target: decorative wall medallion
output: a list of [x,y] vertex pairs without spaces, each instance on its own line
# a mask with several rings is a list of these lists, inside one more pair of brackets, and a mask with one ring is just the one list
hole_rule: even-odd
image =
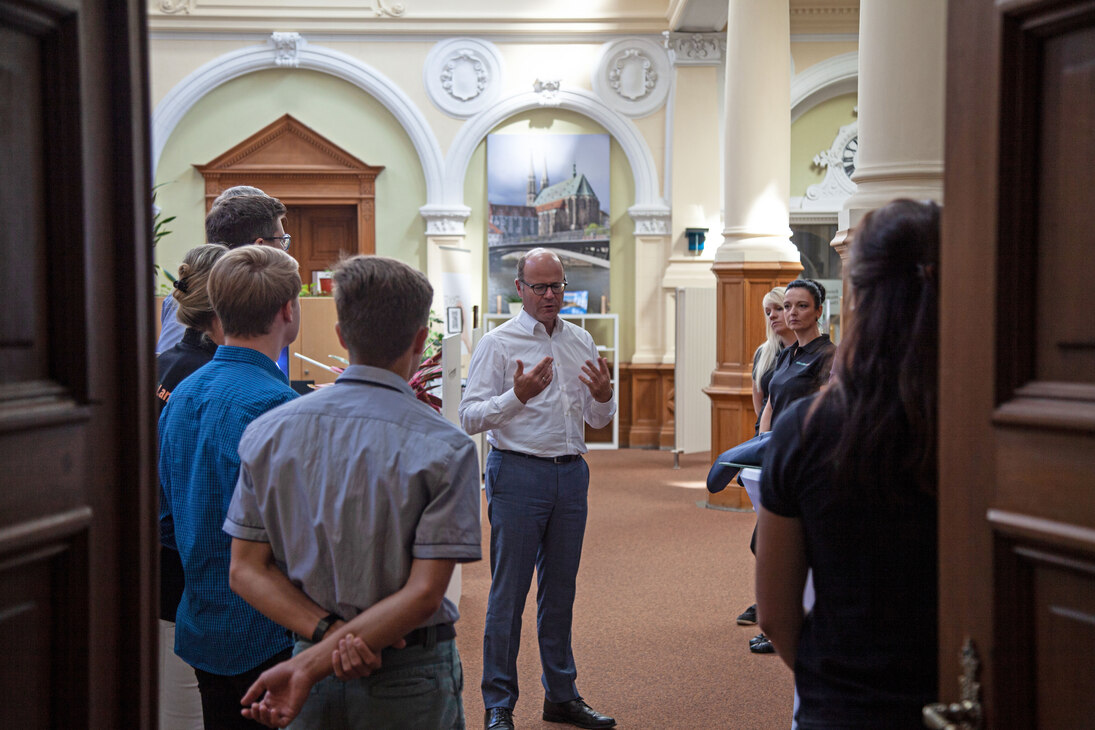
[[618,112],[630,117],[640,117],[650,114],[663,104],[668,93],[670,64],[667,50],[646,38],[627,38],[604,45],[592,79],[593,89],[603,102]]
[[557,79],[553,80],[543,81],[537,78],[533,85],[534,92],[539,95],[539,104],[542,106],[558,106],[560,102],[558,95],[562,81]]
[[672,65],[720,65],[725,62],[726,42],[726,33],[678,33],[664,30],[663,34],[665,47],[668,51]]
[[474,98],[484,91],[487,85],[488,77],[484,63],[470,52],[462,51],[445,64],[441,77],[441,85],[451,96],[462,101],[467,101]]
[[466,118],[478,113],[497,98],[501,86],[502,58],[497,48],[489,42],[467,38],[454,38],[436,44],[427,56],[423,71],[427,93],[432,103],[443,112],[458,118]]
[[297,32],[273,32],[268,41],[273,45],[275,52],[275,62],[278,67],[300,67],[299,51],[307,41]]
[[189,14],[192,10],[194,6],[194,0],[159,0],[158,7],[160,11],[166,14],[176,14],[180,13]]
[[653,62],[633,47],[617,57],[609,74],[609,82],[613,89],[622,96],[633,101],[647,95],[655,86],[657,79],[657,74],[652,71]]

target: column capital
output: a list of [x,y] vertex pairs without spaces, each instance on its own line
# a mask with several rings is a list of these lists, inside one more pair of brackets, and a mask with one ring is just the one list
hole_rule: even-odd
[[461,205],[457,206],[426,205],[419,208],[420,214],[426,222],[426,236],[465,236],[465,231],[464,225],[472,210],[468,207]]
[[639,237],[663,236],[667,237],[671,235],[671,211],[669,207],[663,204],[643,206],[638,205],[630,207],[627,211],[635,223],[634,236]]
[[663,31],[664,44],[669,53],[670,60],[673,66],[721,66],[726,62],[726,33],[675,32]]

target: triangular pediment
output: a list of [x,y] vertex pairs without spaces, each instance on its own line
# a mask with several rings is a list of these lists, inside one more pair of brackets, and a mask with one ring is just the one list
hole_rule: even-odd
[[204,165],[195,166],[202,174],[239,172],[264,173],[338,172],[343,173],[378,173],[384,168],[370,166],[331,142],[290,115],[286,114]]

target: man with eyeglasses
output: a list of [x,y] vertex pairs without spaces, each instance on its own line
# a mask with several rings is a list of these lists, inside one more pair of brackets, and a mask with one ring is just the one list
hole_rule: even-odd
[[[241,185],[226,189],[215,200],[205,220],[206,243],[222,243],[232,249],[251,244],[273,246],[289,251],[291,238],[284,230],[286,208],[279,200],[254,187]],[[176,320],[176,308],[174,297],[166,297],[161,310],[161,332],[157,345],[157,352],[165,352],[181,340],[184,329]],[[288,348],[278,357],[278,368],[288,375]]]
[[[290,236],[285,234],[284,225],[286,208],[279,200],[252,186],[240,185],[227,188],[215,199],[205,220],[206,243],[221,243],[231,248],[252,244],[262,244],[280,246],[284,251],[289,249]],[[161,330],[157,345],[157,353],[164,352],[180,341],[185,329],[176,319],[177,308],[173,297],[166,297],[161,308]],[[233,201],[226,207],[222,207],[227,201]]]
[[608,367],[587,331],[558,317],[567,280],[559,257],[548,249],[536,248],[524,254],[517,264],[516,288],[524,306],[519,314],[485,335],[472,355],[464,397],[459,408],[461,424],[469,434],[485,431],[492,448],[486,465],[486,491],[491,532],[491,584],[485,625],[482,691],[486,710],[485,727],[491,730],[514,730],[512,712],[518,697],[517,660],[522,615],[535,565],[538,576],[538,635],[545,693],[543,720],[591,728],[614,728],[615,720],[590,708],[577,691],[575,662],[571,646],[572,609],[586,521],[589,472],[585,461],[584,422],[597,429],[609,424],[616,410]]

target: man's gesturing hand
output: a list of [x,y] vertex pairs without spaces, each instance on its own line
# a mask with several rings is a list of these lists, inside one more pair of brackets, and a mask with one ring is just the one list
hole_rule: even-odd
[[542,360],[526,374],[524,370],[524,365],[521,360],[517,360],[513,386],[515,394],[522,403],[527,403],[529,399],[539,394],[550,384],[553,375],[552,364],[554,359],[549,356]]
[[596,401],[603,403],[609,401],[612,396],[612,392],[610,373],[605,358],[598,357],[596,365],[588,359],[582,367],[582,371],[586,377],[579,375],[579,380],[585,384]]

